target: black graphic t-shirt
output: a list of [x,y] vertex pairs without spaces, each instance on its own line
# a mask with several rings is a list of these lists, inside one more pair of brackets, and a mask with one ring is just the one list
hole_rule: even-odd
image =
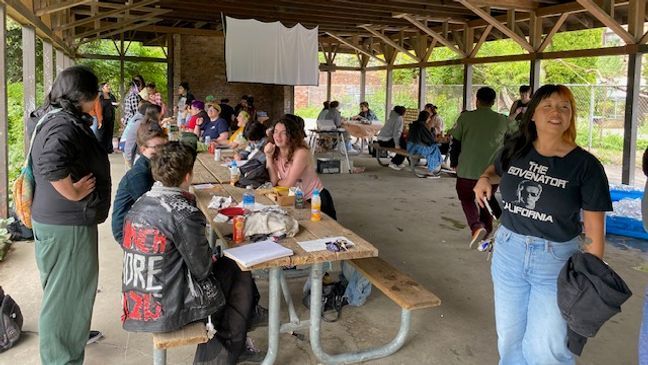
[[572,239],[581,233],[580,210],[597,211],[612,211],[612,206],[607,178],[602,164],[592,155],[578,146],[564,157],[547,157],[540,155],[533,147],[524,158],[512,160],[509,167],[503,172],[500,150],[495,160],[496,173],[501,177],[500,188],[503,202],[501,222],[505,227],[520,234],[542,238],[556,242],[564,242]]

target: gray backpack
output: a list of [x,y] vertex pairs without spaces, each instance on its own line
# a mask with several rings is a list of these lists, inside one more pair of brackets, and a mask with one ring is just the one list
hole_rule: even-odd
[[0,352],[4,352],[13,346],[18,340],[20,336],[23,324],[23,317],[20,309],[16,302],[7,294],[6,296],[1,286],[0,289]]

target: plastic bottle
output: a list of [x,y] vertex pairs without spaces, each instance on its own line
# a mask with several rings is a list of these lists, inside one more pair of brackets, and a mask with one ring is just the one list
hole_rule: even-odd
[[211,137],[209,136],[205,136],[204,139],[204,143],[209,147],[211,143]]
[[319,190],[315,189],[312,196],[311,201],[311,221],[316,222],[320,221],[321,219],[321,201],[320,194]]
[[255,204],[255,193],[252,185],[248,185],[245,192],[243,193],[242,206],[244,209],[251,210],[254,208]]
[[230,183],[233,187],[238,181],[240,177],[240,171],[239,169],[236,161],[232,161],[230,167]]
[[299,179],[296,184],[295,193],[295,202],[294,207],[297,209],[302,209],[305,207],[304,200],[304,194],[302,188],[302,181],[303,180]]

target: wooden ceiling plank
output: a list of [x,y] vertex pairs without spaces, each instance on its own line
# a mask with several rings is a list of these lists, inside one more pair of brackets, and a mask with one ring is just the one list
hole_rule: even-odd
[[532,53],[534,50],[532,46],[527,42],[527,40],[516,33],[479,7],[474,5],[470,1],[464,0],[456,0],[471,10],[480,17],[487,22],[492,25],[501,32],[513,40],[526,50]]
[[484,44],[494,26],[489,24],[482,33],[478,41],[473,48],[468,57],[470,58],[474,58],[477,54],[482,45]]
[[[158,17],[160,15],[170,11],[171,10],[164,10],[160,9],[160,11],[156,13],[152,13],[148,15],[129,19],[124,21],[111,23],[112,24],[105,25],[101,28],[97,29],[93,29],[80,34],[75,35],[78,38],[82,38],[90,36],[97,33],[103,32],[117,28],[126,26],[130,25],[139,21],[146,20],[154,17]],[[160,18],[155,18],[158,20],[155,22],[163,20]]]
[[325,32],[327,35],[335,39],[341,43],[355,50],[360,53],[365,55],[382,63],[386,63],[386,61],[379,58],[370,52],[364,49],[358,44],[345,40],[345,39],[334,34],[329,32]]
[[537,50],[537,52],[543,52],[550,43],[553,37],[558,31],[559,30],[570,15],[571,14],[562,14],[554,24],[552,28],[549,32],[545,37],[540,45]]
[[372,29],[370,25],[361,25],[360,27],[366,30],[390,46],[399,51],[403,53],[414,60],[418,62],[420,61],[417,56],[413,54],[409,51],[399,45],[390,38],[379,32],[373,29]]
[[69,0],[60,2],[38,9],[35,12],[36,16],[41,17],[45,15],[57,12],[68,9],[72,7],[80,5],[91,2],[93,0]]
[[123,13],[128,10],[136,9],[154,4],[160,1],[158,0],[145,0],[138,3],[131,5],[125,6],[115,9],[97,14],[97,15],[82,19],[56,27],[55,30],[64,30],[91,23],[97,20],[100,20],[118,14]]
[[[151,20],[146,20],[140,23],[131,25],[127,27],[115,30],[111,32],[103,34],[100,34],[95,37],[79,41],[76,45],[79,45],[90,42],[97,39],[108,37],[118,34],[133,30],[149,25],[151,25],[161,20],[159,19],[149,19]],[[142,20],[141,18],[137,21]]]
[[532,0],[473,0],[472,3],[478,6],[489,6],[495,9],[501,9],[522,11],[529,12],[535,11],[539,6],[539,2]]
[[634,44],[635,40],[632,34],[627,31],[613,18],[608,14],[597,4],[591,0],[576,0],[584,8],[593,16],[619,36],[626,44]]
[[462,51],[453,44],[445,37],[429,28],[424,24],[419,21],[409,14],[398,14],[393,16],[395,16],[406,20],[419,29],[432,37],[442,44],[462,57],[466,56]]

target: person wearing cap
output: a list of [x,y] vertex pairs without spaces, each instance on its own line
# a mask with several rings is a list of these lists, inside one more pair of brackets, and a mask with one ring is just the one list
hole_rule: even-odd
[[444,129],[444,121],[439,115],[437,111],[437,106],[433,104],[429,103],[424,106],[424,111],[428,112],[430,116],[429,115],[430,120],[428,124],[431,125],[434,135],[438,137],[443,135]]
[[205,103],[199,100],[195,100],[191,102],[190,114],[191,116],[185,126],[186,131],[194,132],[199,118],[202,118],[203,122],[209,119],[209,117],[204,109]]
[[220,117],[221,108],[219,104],[213,102],[206,105],[207,113],[209,118],[205,121],[198,121],[194,131],[195,134],[200,137],[209,137],[210,139],[218,144],[226,144],[229,136],[229,129],[227,121],[224,118]]

